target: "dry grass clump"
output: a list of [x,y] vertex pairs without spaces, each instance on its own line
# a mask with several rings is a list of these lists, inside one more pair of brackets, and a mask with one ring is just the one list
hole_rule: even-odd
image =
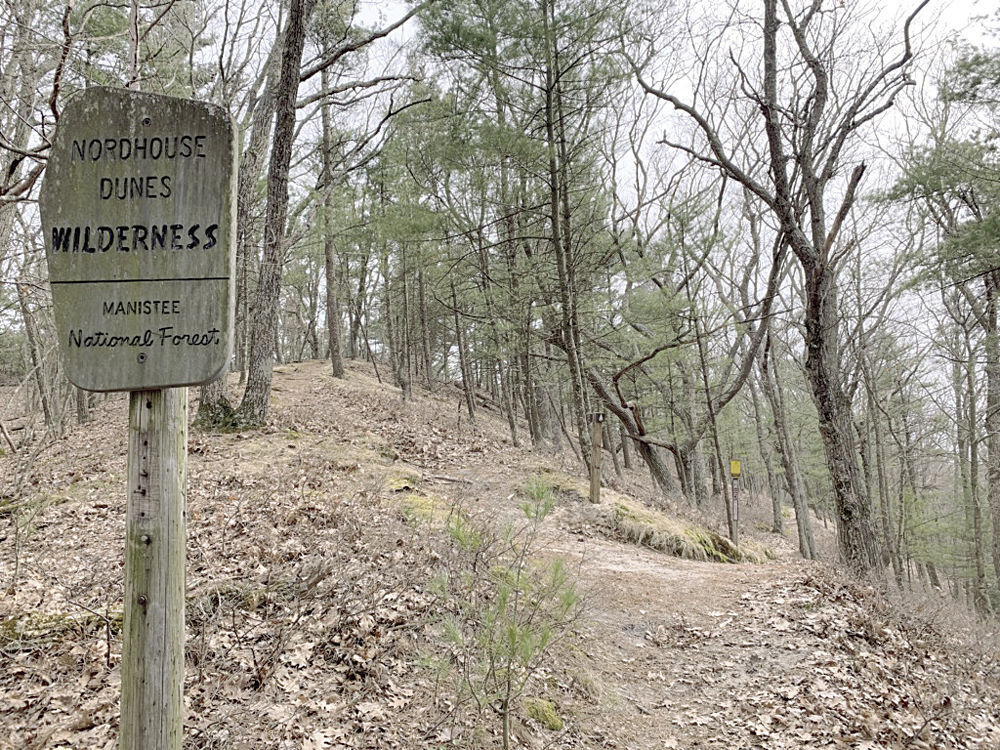
[[622,496],[618,496],[610,507],[607,520],[613,535],[625,542],[654,549],[670,555],[690,560],[729,563],[762,561],[767,555],[762,545],[755,544],[753,549],[742,549],[717,533],[697,524],[686,522],[658,512]]
[[729,539],[697,522],[658,510],[638,500],[609,488],[602,488],[600,505],[589,504],[589,484],[582,479],[543,467],[524,481],[521,486],[522,491],[534,484],[540,483],[548,486],[559,500],[583,504],[588,510],[582,513],[614,539],[629,544],[646,547],[677,557],[696,561],[730,563],[747,562],[761,564],[776,558],[775,552],[764,543],[749,537],[742,538],[740,546],[733,545]]

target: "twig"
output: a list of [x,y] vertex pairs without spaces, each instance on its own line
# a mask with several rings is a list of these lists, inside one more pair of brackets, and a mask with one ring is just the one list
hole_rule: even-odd
[[432,475],[428,478],[435,480],[454,483],[458,483],[472,485],[473,482],[464,478],[452,477],[445,475]]
[[17,448],[13,442],[11,437],[6,428],[1,421],[0,424],[0,432],[13,453],[17,453]]

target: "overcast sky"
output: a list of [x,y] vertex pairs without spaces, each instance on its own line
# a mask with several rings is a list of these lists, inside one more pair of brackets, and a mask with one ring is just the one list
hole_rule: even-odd
[[[940,25],[949,31],[957,31],[974,43],[984,41],[982,34],[984,27],[984,22],[975,20],[979,16],[993,16],[1000,7],[1000,0],[932,0],[925,11],[931,15],[939,18]],[[894,5],[899,8],[905,10],[915,7],[917,0],[888,0],[887,6]]]

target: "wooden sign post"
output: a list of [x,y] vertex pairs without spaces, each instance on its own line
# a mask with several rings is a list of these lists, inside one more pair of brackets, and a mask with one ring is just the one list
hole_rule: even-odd
[[182,747],[185,611],[187,396],[186,387],[132,392],[130,396],[125,554],[125,583],[120,737],[119,750],[178,750]]
[[730,517],[730,538],[734,545],[738,545],[739,535],[739,481],[741,474],[741,461],[736,459],[730,459],[730,465],[732,484],[732,507]]
[[110,88],[93,88],[76,95],[65,107],[54,139],[40,201],[56,324],[67,378],[83,390],[130,392],[120,750],[178,750],[182,747],[185,583],[185,520],[187,428],[187,386],[211,380],[222,372],[230,356],[232,337],[236,151],[235,127],[223,109],[206,103]]

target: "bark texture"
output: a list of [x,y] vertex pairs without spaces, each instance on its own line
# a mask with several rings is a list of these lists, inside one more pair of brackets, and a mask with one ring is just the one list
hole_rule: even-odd
[[276,117],[268,175],[268,192],[263,255],[259,275],[256,302],[251,318],[247,384],[237,417],[239,422],[248,426],[260,426],[266,421],[276,341],[282,270],[285,252],[285,228],[287,219],[289,173],[295,126],[295,102],[299,84],[299,73],[304,46],[306,22],[314,4],[313,0],[291,0],[285,33],[280,73],[275,102]]

